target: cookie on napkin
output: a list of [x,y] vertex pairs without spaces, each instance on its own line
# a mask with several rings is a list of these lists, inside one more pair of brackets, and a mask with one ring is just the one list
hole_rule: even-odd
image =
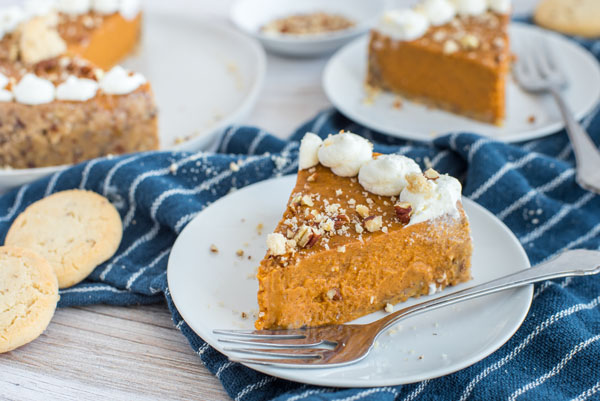
[[600,0],[542,0],[539,4],[534,14],[534,20],[538,25],[567,34],[581,36],[591,38],[600,37]]
[[42,334],[48,325],[54,313],[59,298],[58,291],[58,281],[50,264],[40,256],[31,251],[14,247],[0,247],[0,353],[8,352],[32,341]]
[[55,271],[60,288],[66,288],[78,283],[87,277],[97,266],[110,258],[117,250],[122,237],[122,222],[119,214],[113,205],[105,198],[91,191],[77,190],[71,190],[56,193],[34,203],[18,216],[11,226],[6,237],[5,245],[16,246],[34,251],[47,260]]

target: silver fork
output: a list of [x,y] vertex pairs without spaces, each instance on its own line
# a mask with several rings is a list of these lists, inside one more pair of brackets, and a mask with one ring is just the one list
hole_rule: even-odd
[[521,43],[521,48],[518,54],[518,59],[514,66],[513,71],[519,85],[526,91],[538,94],[551,94],[556,101],[565,122],[565,126],[574,151],[577,169],[576,180],[581,187],[600,194],[600,152],[583,127],[577,122],[562,95],[562,90],[568,86],[568,81],[560,66],[544,40],[538,40],[534,45]]
[[[287,330],[213,330],[219,337],[217,341],[236,345],[232,347],[225,347],[224,351],[231,361],[246,363],[298,368],[327,368],[347,365],[359,361],[367,356],[378,336],[398,322],[409,317],[445,306],[510,289],[538,282],[562,277],[592,275],[600,272],[600,252],[587,250],[573,250],[564,252],[552,260],[492,281],[407,307],[369,324],[360,325],[356,324],[335,325]],[[265,358],[235,356],[240,354],[261,356]]]

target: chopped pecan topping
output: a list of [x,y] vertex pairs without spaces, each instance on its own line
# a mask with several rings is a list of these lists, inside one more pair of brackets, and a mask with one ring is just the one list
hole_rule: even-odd
[[317,175],[317,173],[314,173],[310,175],[307,179],[308,182],[312,182],[316,181]]
[[340,291],[338,288],[334,288],[327,291],[326,295],[328,299],[335,301],[337,301],[342,300],[342,296]]
[[412,207],[410,203],[406,202],[397,203],[394,207],[396,214],[397,217],[400,222],[404,224],[408,224],[410,222],[410,218],[412,214]]
[[382,217],[373,215],[366,218],[365,217],[364,224],[366,229],[370,232],[375,232],[380,230],[382,226]]
[[317,242],[321,237],[321,235],[311,230],[312,232],[307,244],[306,243],[306,248],[310,248],[316,244]]
[[340,214],[334,218],[334,227],[336,230],[342,227],[344,224],[349,222],[350,221],[348,217],[344,214]]
[[440,175],[437,171],[432,168],[428,168],[424,173],[424,175],[427,179],[436,181],[440,176]]

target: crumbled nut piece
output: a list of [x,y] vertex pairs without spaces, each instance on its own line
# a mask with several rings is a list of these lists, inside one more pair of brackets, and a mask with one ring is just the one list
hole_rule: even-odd
[[67,48],[66,42],[59,34],[56,27],[55,14],[51,14],[46,16],[33,18],[23,23],[20,28],[20,39],[19,44],[21,59],[24,63],[33,64],[62,55],[66,52]]
[[479,39],[475,36],[472,34],[465,34],[460,40],[461,45],[466,49],[469,50],[477,49],[479,47],[480,43]]
[[369,215],[369,208],[364,205],[361,204],[356,206],[356,210],[359,215],[364,218],[368,217]]
[[241,169],[240,168],[238,164],[234,162],[231,162],[229,166],[230,170],[234,172],[237,172]]
[[258,317],[261,318],[259,317],[264,317],[265,313],[261,311],[261,312],[258,313]]
[[429,168],[423,173],[426,178],[430,180],[437,180],[440,176],[440,175],[437,171],[432,168]]
[[306,225],[302,225],[296,233],[294,237],[294,239],[299,246],[302,247],[306,246],[310,238],[310,236],[312,229]]
[[396,216],[400,222],[404,224],[408,224],[410,222],[410,218],[412,214],[412,207],[410,203],[406,202],[399,202],[401,203],[397,203],[394,207],[396,214]]
[[352,198],[348,200],[348,204],[351,206],[356,204],[356,203],[355,199]]
[[292,239],[293,238],[295,234],[292,230],[288,228],[286,232],[286,236],[288,239]]
[[459,47],[457,43],[453,40],[448,40],[444,43],[443,48],[443,53],[447,54],[451,54],[457,52],[459,49]]
[[248,317],[246,313],[244,311],[243,313],[242,311],[241,316],[242,319],[246,319]]
[[178,168],[177,164],[176,163],[172,163],[169,167],[169,172],[170,170],[171,174],[175,174],[177,172]]
[[242,249],[238,249],[236,252],[236,255],[239,257],[243,257],[244,255],[244,251]]
[[373,304],[375,300],[375,296],[372,295],[370,298],[370,304]]
[[401,109],[403,105],[402,99],[401,98],[396,96],[393,103],[393,108],[397,109]]
[[494,38],[493,42],[492,42],[495,47],[498,48],[502,48],[505,46],[505,42],[503,38],[499,37],[495,37],[497,38]]
[[383,226],[381,230],[382,232],[387,233],[388,233],[388,228],[385,226]]
[[437,42],[439,42],[443,41],[446,37],[447,35],[445,31],[436,31],[433,36],[433,40]]
[[534,115],[530,115],[528,118],[528,122],[531,124],[534,124],[536,121],[536,117]]
[[337,197],[338,196],[341,196],[343,192],[341,189],[337,189],[335,193]]
[[339,289],[338,288],[334,288],[327,291],[326,295],[328,299],[335,301],[338,301],[342,299],[342,297]]
[[306,206],[312,207],[314,204],[310,195],[303,195],[301,199],[301,203]]
[[213,244],[211,244],[209,248],[210,252],[213,253],[217,253],[219,252],[217,246]]
[[346,247],[344,246],[339,246],[337,249],[337,251],[341,253],[345,253],[346,251]]
[[264,229],[264,225],[261,223],[259,223],[256,228],[257,231],[259,235],[262,235],[262,230]]
[[384,309],[386,313],[392,313],[394,310],[394,306],[392,304],[388,303],[387,303]]
[[349,222],[349,218],[344,214],[339,214],[341,215],[336,216],[334,220],[334,227],[336,230],[341,228],[344,224]]
[[286,254],[287,250],[286,243],[286,238],[282,234],[278,233],[272,233],[267,236],[267,244],[268,250],[271,255],[278,256]]
[[415,193],[421,193],[425,194],[432,191],[431,182],[430,184],[423,174],[417,173],[410,173],[406,175],[406,179],[408,183],[407,187],[410,192]]
[[355,223],[355,231],[359,234],[360,234],[364,231],[362,226],[361,225],[357,223],[356,225]]
[[307,182],[312,182],[316,181],[317,175],[317,173],[315,173],[311,174],[307,179]]
[[419,360],[423,360],[424,358],[423,354],[422,356],[421,354],[418,358]]
[[321,237],[321,235],[311,230],[311,235],[307,244],[306,245],[307,248],[314,246]]
[[321,228],[326,231],[328,232],[333,230],[335,228],[335,224],[332,219],[327,219],[322,225],[321,223]]
[[375,232],[380,230],[382,226],[382,217],[380,216],[370,216],[364,220],[365,228],[370,232]]

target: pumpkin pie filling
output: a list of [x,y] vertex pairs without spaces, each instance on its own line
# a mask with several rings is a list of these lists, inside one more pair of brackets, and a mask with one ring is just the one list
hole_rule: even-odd
[[[365,174],[342,176],[333,172],[341,167],[330,168],[321,163],[299,170],[297,182],[281,220],[268,240],[269,249],[258,270],[259,289],[258,293],[259,313],[255,326],[259,329],[293,328],[343,323],[414,297],[431,294],[470,279],[470,261],[472,250],[468,219],[458,198],[450,193],[457,188],[460,196],[460,184],[454,179],[431,170],[421,173],[419,168],[396,155],[388,156],[373,154],[372,161],[384,157],[381,170],[370,178]],[[400,177],[377,177],[386,171],[388,160],[400,166]],[[382,194],[381,186],[399,192],[395,195],[379,195],[366,189],[363,184]],[[406,182],[389,186],[385,181],[389,178]],[[329,138],[321,147],[326,146],[329,139],[351,133],[343,133]]]
[[[384,15],[380,26],[373,29],[370,34],[367,76],[366,82],[369,87],[393,92],[412,100],[485,122],[501,125],[505,119],[506,109],[506,76],[509,70],[510,58],[508,27],[510,20],[510,1],[505,1],[509,6],[488,8],[484,0],[480,0],[452,3],[448,0],[425,0],[413,10],[393,10]],[[461,3],[476,4],[480,2],[485,4],[479,9],[460,8]],[[444,19],[439,19],[442,8],[447,11]]]

